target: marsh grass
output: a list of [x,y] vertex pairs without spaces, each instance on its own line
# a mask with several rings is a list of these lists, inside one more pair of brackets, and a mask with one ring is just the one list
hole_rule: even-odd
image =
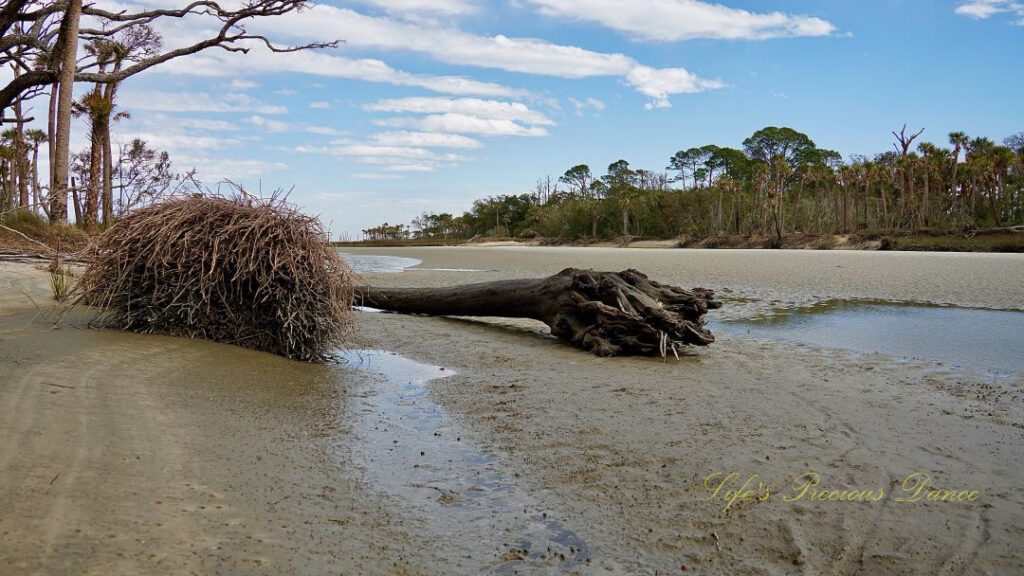
[[74,283],[73,279],[74,277],[70,267],[56,267],[50,270],[50,284],[53,297],[57,302],[62,303],[66,302],[71,293]]

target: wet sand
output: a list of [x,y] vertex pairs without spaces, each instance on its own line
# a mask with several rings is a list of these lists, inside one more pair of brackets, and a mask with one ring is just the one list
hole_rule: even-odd
[[[1024,464],[1024,374],[998,379],[928,363],[724,336],[714,345],[674,361],[594,358],[545,336],[535,323],[361,314],[357,348],[384,349],[456,374],[438,379],[346,367],[309,366],[219,344],[70,328],[52,330],[20,292],[46,302],[46,276],[28,265],[0,264],[0,573],[471,574],[487,573],[910,574],[1009,574],[1024,571],[1024,497],[1019,490]],[[641,269],[657,279],[729,290],[733,315],[830,298],[893,299],[1006,309],[1024,309],[1024,259],[1014,255],[732,252],[633,250],[450,248],[365,251],[421,259],[420,268],[481,269],[485,272],[418,270],[365,277],[377,284],[428,285],[547,274],[568,266]],[[898,502],[905,478],[926,473],[932,487],[978,493],[967,502]],[[821,478],[816,489],[885,492],[879,501],[814,501],[793,490],[794,480],[809,472]],[[748,496],[722,498],[754,477]]]

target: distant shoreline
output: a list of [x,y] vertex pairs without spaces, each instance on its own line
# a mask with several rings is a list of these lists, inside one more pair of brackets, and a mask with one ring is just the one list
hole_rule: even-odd
[[583,239],[533,238],[528,239],[503,237],[464,239],[423,238],[417,239],[390,239],[338,242],[331,243],[337,247],[421,247],[444,246],[496,246],[507,245],[530,246],[566,246],[640,248],[765,249],[862,250],[1020,253],[1024,253],[1024,226],[1003,228],[981,229],[962,232],[933,231],[927,230],[911,232],[860,232],[842,235],[793,233],[785,236],[781,246],[774,246],[772,237],[761,235],[730,235],[726,234],[697,237],[654,238],[636,237],[591,240]]

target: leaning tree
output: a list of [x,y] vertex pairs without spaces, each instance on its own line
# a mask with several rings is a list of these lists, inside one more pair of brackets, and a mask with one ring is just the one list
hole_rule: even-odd
[[[0,11],[0,66],[14,69],[14,77],[0,88],[0,122],[25,122],[31,119],[9,117],[7,111],[19,103],[50,89],[51,147],[50,214],[53,221],[65,221],[69,162],[70,125],[73,82],[90,82],[100,85],[114,84],[162,63],[213,48],[246,53],[257,43],[276,53],[337,46],[337,41],[311,43],[298,46],[280,46],[264,35],[249,32],[246,26],[254,21],[298,11],[308,6],[307,0],[243,0],[240,5],[224,4],[210,0],[195,0],[181,8],[167,9],[110,11],[96,4],[83,4],[82,0],[6,0]],[[212,30],[209,35],[190,44],[157,50],[122,65],[100,66],[95,55],[90,58],[80,58],[78,44],[91,45],[108,43],[144,26],[158,28],[162,21],[188,19],[194,30]]]

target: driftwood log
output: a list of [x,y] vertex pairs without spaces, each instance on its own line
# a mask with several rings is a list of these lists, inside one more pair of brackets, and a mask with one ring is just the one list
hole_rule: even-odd
[[554,336],[600,356],[631,355],[665,356],[670,352],[677,356],[679,347],[685,345],[703,346],[714,342],[714,336],[706,329],[704,318],[708,310],[721,307],[712,290],[703,288],[685,289],[659,283],[632,269],[617,273],[569,268],[547,278],[506,280],[439,288],[386,288],[369,286],[355,287],[356,304],[401,313],[454,316],[487,316],[529,318],[546,323]]

